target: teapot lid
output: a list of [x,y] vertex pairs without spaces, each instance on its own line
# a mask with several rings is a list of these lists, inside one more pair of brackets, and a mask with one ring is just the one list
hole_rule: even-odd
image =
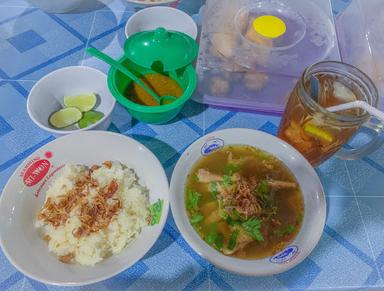
[[163,71],[172,71],[186,66],[192,63],[197,56],[198,52],[198,46],[194,39],[183,33],[174,31],[168,31],[163,28],[157,28],[157,30],[140,32],[133,35],[127,39],[124,46],[125,54],[131,61],[140,66],[147,68],[152,68],[153,65],[160,62],[163,67]]

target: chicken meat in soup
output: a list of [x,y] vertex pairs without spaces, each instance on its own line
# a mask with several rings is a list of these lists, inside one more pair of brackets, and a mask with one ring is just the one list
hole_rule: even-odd
[[186,188],[186,205],[190,221],[193,226],[203,240],[223,254],[245,259],[260,259],[273,255],[281,250],[294,239],[300,229],[304,212],[304,204],[300,188],[292,173],[281,161],[268,153],[250,146],[234,145],[224,147],[200,159],[193,167],[187,179]]

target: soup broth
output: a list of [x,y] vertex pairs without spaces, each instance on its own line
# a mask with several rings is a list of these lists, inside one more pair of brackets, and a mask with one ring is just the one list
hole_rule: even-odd
[[187,179],[186,188],[186,206],[191,224],[199,234],[201,238],[216,249],[227,255],[245,259],[261,259],[272,255],[283,249],[297,234],[301,226],[304,209],[302,194],[298,184],[290,170],[279,160],[266,152],[250,146],[235,145],[224,147],[200,159],[193,167]]

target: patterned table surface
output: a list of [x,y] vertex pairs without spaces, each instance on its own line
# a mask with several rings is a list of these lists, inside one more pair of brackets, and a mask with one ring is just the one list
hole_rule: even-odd
[[[319,244],[309,257],[297,267],[283,274],[264,278],[238,276],[216,268],[194,252],[181,236],[170,214],[160,238],[147,255],[135,265],[111,279],[94,285],[77,288],[83,290],[123,290],[127,289],[158,290],[224,290],[327,289],[384,288],[383,278],[384,274],[384,147],[375,153],[359,161],[341,161],[333,158],[320,166],[317,171],[325,188],[327,198],[328,214],[325,229]],[[21,0],[0,0],[0,191],[18,165],[31,153],[54,138],[38,128],[29,120],[26,110],[26,99],[28,92],[36,81],[47,73],[63,66],[85,64],[106,71],[108,66],[85,54],[85,48],[91,45],[116,57],[120,54],[124,38],[124,26],[128,18],[140,8],[120,0],[111,0],[109,5],[96,11],[77,14],[57,15],[47,14]],[[169,178],[179,156],[188,145],[204,134],[220,128],[241,127],[258,129],[276,134],[279,118],[273,116],[234,112],[216,109],[189,101],[175,122],[164,126],[147,125],[132,119],[122,107],[117,106],[113,114],[113,122],[109,130],[131,136],[143,143],[157,155],[166,170]],[[25,277],[12,266],[0,250],[0,290],[59,290],[64,288],[45,285]],[[203,0],[185,0],[177,3],[177,7],[196,17]],[[349,0],[334,0],[333,7],[335,14],[345,8]],[[361,141],[356,138],[352,145]]]

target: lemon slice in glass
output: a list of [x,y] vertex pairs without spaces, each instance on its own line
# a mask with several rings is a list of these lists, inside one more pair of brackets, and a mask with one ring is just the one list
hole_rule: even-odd
[[81,111],[81,112],[85,112],[90,110],[94,108],[95,104],[96,106],[97,99],[95,94],[80,94],[82,95],[69,96],[65,96],[64,99],[64,103],[65,107],[75,107]]
[[60,110],[53,113],[49,118],[49,123],[55,128],[56,128],[60,129],[68,126],[73,124],[77,122],[82,118],[82,114],[80,110],[74,107],[67,107],[69,108],[64,108]]
[[101,119],[103,118],[104,114],[100,112],[94,111],[88,111],[83,114],[83,118],[79,121],[79,127],[82,128],[80,129],[85,128],[95,123]]
[[330,143],[334,141],[334,139],[333,135],[324,129],[321,128],[311,123],[306,123],[304,126],[304,131],[312,136],[321,140],[325,142]]

